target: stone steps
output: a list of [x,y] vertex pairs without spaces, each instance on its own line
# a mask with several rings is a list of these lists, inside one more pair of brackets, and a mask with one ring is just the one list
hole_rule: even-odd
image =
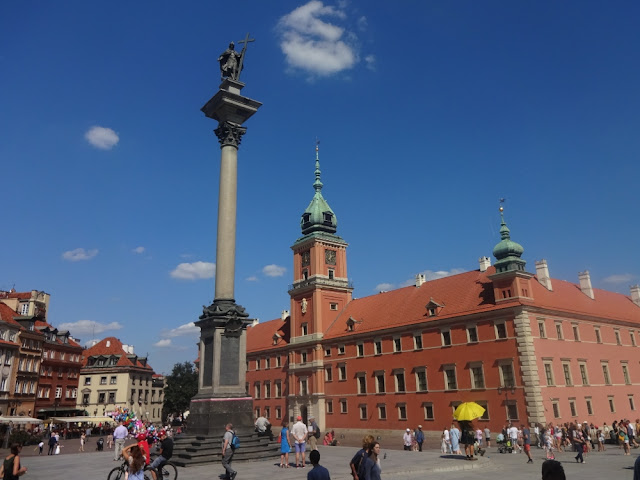
[[[197,435],[181,435],[174,439],[174,448],[171,462],[180,467],[210,463],[220,463],[222,458],[221,449],[222,435],[218,437],[208,437]],[[272,458],[277,459],[280,454],[280,444],[276,441],[270,441],[268,437],[259,437],[255,434],[239,434],[240,446],[234,454],[233,461],[257,461]]]

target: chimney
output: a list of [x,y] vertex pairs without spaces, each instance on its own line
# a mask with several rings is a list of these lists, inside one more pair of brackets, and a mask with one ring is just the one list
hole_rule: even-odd
[[106,346],[107,348],[111,346],[111,344],[110,340],[107,340],[106,342]]
[[544,259],[535,262],[536,272],[538,279],[539,283],[541,284],[550,291],[553,291],[547,263],[546,259]]
[[288,310],[283,310],[281,313],[281,320],[285,321],[288,316],[289,318],[290,312],[289,310]]
[[579,272],[578,276],[579,278],[580,288],[583,293],[592,299],[594,299],[594,295],[591,283],[589,271],[585,271],[583,272]]
[[631,296],[631,300],[638,306],[640,306],[640,285],[635,285],[630,287]]
[[484,256],[479,258],[479,266],[480,272],[485,272],[491,265],[491,261],[489,257]]
[[415,278],[415,286],[418,287],[419,287],[426,282],[426,278],[424,274],[417,274]]

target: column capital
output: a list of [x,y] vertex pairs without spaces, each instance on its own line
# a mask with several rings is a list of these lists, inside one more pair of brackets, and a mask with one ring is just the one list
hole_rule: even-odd
[[218,128],[214,130],[214,131],[222,147],[227,146],[231,146],[238,148],[241,142],[241,138],[246,132],[247,128],[235,124],[231,122],[226,121],[219,123]]

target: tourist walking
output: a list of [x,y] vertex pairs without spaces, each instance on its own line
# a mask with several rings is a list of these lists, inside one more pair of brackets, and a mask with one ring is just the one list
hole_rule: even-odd
[[0,466],[0,477],[6,480],[13,480],[27,473],[27,467],[21,467],[19,455],[23,447],[19,444],[15,443],[11,445],[10,453],[4,460],[2,466]]
[[575,458],[577,463],[585,463],[583,456],[584,441],[582,431],[574,425],[572,423],[570,429],[570,434],[575,450],[577,454]]
[[449,430],[445,427],[443,430],[441,437],[441,451],[444,455],[445,454],[449,451],[451,454],[450,434]]
[[424,433],[422,430],[422,425],[418,425],[417,429],[415,433],[415,439],[417,443],[418,447],[418,451],[422,452],[422,446],[424,442],[424,437],[425,439]]
[[381,468],[379,460],[380,448],[380,442],[374,441],[370,448],[369,457],[366,457],[363,472],[363,478],[360,480],[381,480]]
[[461,454],[460,445],[461,431],[453,424],[449,432],[450,438],[450,442],[449,446],[450,446],[451,453],[456,454]]
[[107,436],[107,441],[106,439],[107,446],[109,449],[113,448],[113,434],[110,432]]
[[308,438],[309,446],[311,450],[317,450],[317,441],[320,437],[320,433],[319,428],[317,424],[313,415],[309,416]]
[[85,452],[84,451],[84,447],[86,440],[86,435],[83,431],[80,437],[80,444],[79,451]]
[[406,452],[411,450],[412,442],[412,438],[411,431],[408,427],[403,435],[403,448]]
[[485,441],[488,449],[489,448],[491,447],[491,433],[489,428],[487,426],[484,430]]
[[464,446],[466,456],[468,460],[478,460],[474,456],[475,430],[471,421],[459,421],[460,428],[461,432],[461,441]]
[[230,423],[225,424],[225,432],[223,436],[222,443],[222,465],[224,468],[226,473],[224,478],[227,480],[234,480],[238,472],[232,469],[231,465],[232,459],[234,452],[232,446],[233,437],[235,433],[233,429],[233,425]]
[[523,440],[523,445],[524,451],[528,458],[527,463],[534,463],[530,452],[531,450],[531,439],[530,426],[526,424],[522,428]]
[[352,476],[354,480],[359,480],[360,474],[357,472],[363,472],[364,466],[364,460],[369,457],[371,447],[375,441],[374,437],[371,435],[367,435],[363,437],[362,448],[354,456],[350,462],[350,467]]

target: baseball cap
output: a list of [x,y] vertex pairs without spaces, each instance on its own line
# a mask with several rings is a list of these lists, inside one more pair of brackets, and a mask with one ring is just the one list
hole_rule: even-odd
[[417,425],[419,426],[417,427],[421,429],[422,427],[422,425]]
[[166,434],[166,430],[162,429],[159,433],[158,435],[161,436],[165,436]]
[[142,441],[146,439],[146,435],[144,433],[140,433],[135,437],[137,441]]
[[297,420],[302,420],[302,417],[301,416],[297,416]]
[[405,430],[408,432],[410,432],[410,429],[408,428]]

